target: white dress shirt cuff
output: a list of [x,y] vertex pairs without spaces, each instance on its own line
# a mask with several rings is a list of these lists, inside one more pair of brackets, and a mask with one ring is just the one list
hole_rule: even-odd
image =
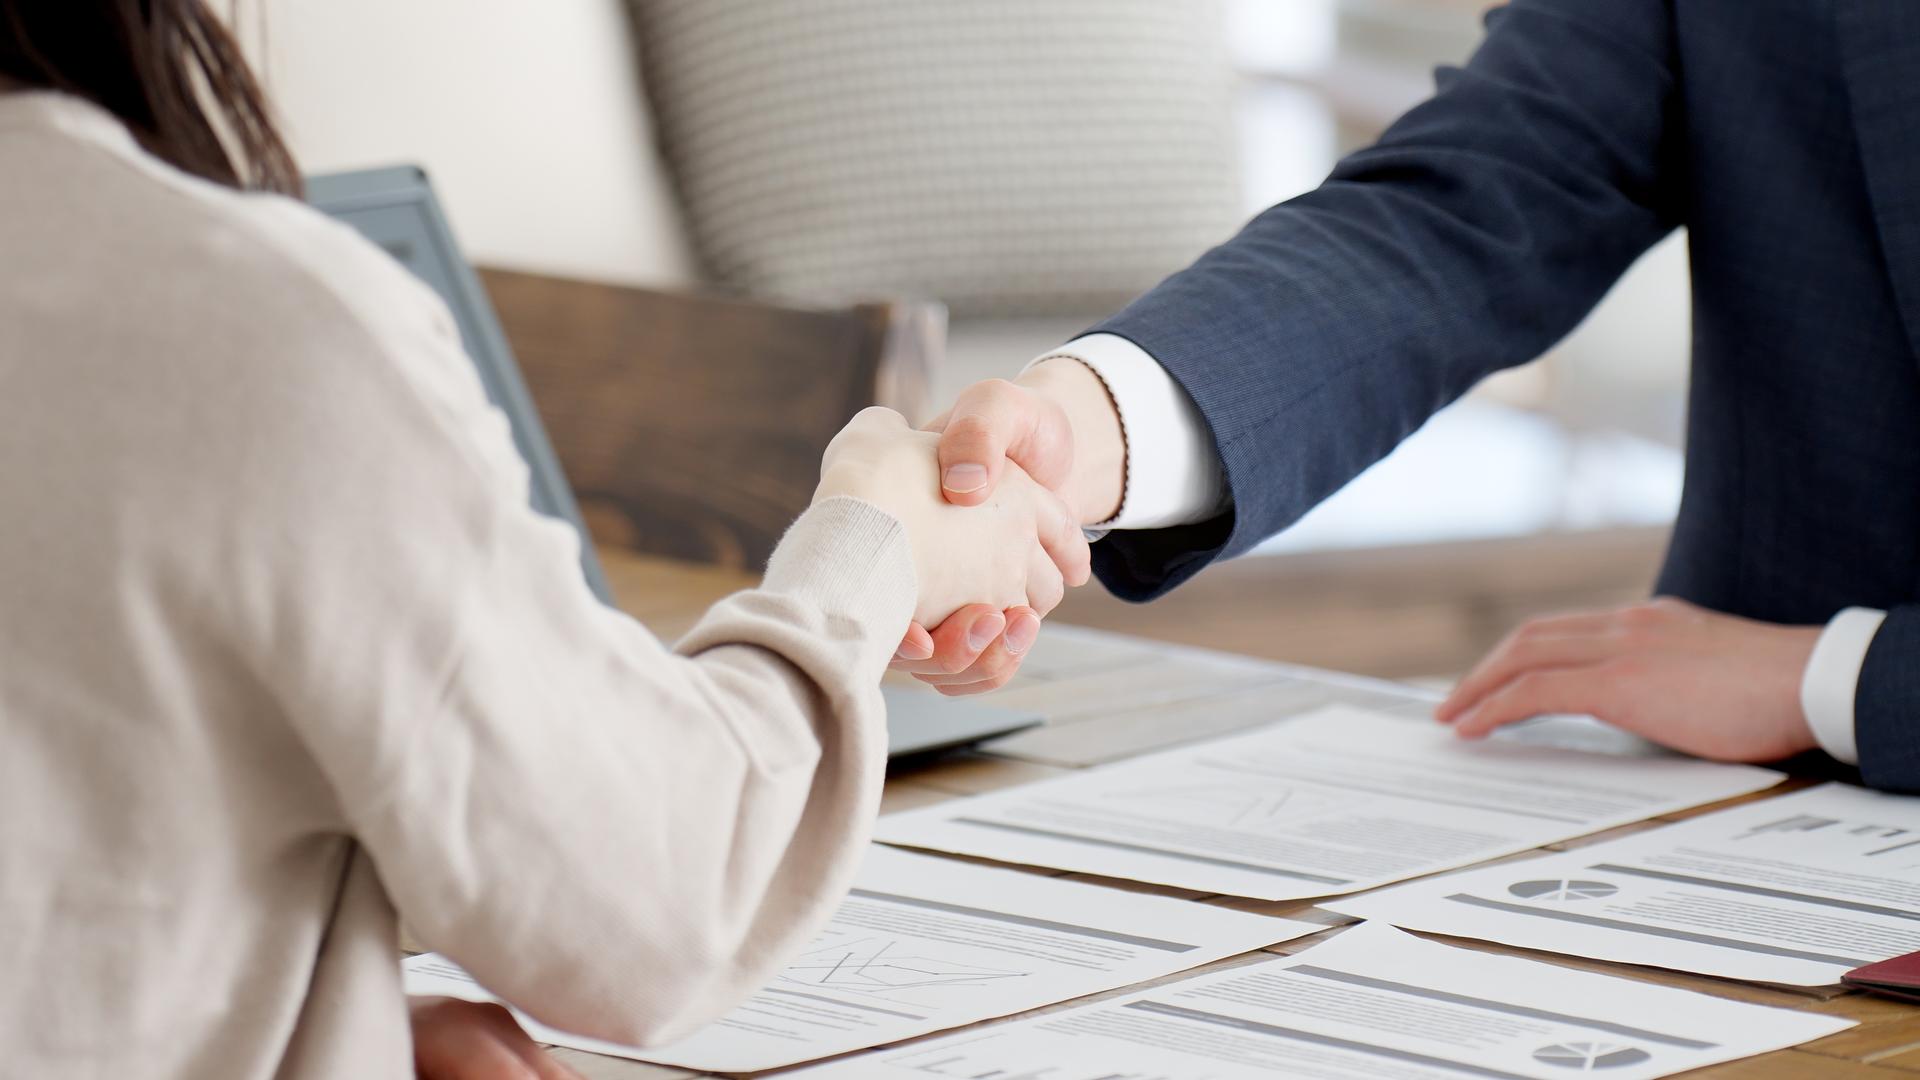
[[1858,764],[1855,725],[1855,699],[1857,686],[1867,653],[1887,613],[1882,611],[1857,607],[1843,610],[1828,623],[1810,657],[1802,679],[1800,694],[1802,707],[1812,734],[1820,747],[1836,760],[1849,764]]
[[1036,359],[1033,364],[1058,357],[1074,358],[1095,372],[1105,384],[1116,406],[1126,445],[1125,483],[1119,508],[1113,517],[1091,528],[1099,530],[1160,528],[1201,522],[1221,513],[1228,501],[1223,467],[1208,424],[1188,394],[1149,353],[1125,338],[1105,333],[1084,336]]

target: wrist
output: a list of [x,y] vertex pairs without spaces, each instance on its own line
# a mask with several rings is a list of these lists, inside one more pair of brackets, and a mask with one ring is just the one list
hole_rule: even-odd
[[1806,671],[1820,635],[1820,627],[1780,626],[1768,625],[1778,649],[1766,666],[1774,675],[1772,697],[1777,706],[1780,748],[1778,756],[1785,757],[1821,748],[1821,742],[1815,718],[1804,708],[1803,685]]
[[1065,414],[1074,437],[1074,465],[1064,494],[1084,526],[1110,520],[1118,513],[1125,491],[1127,448],[1118,410],[1103,380],[1089,366],[1070,357],[1054,357],[1036,364],[1014,380],[1016,384],[1057,404]]

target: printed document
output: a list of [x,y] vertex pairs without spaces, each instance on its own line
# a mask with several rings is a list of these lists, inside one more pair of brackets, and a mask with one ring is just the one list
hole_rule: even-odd
[[1342,705],[1233,736],[986,795],[882,817],[876,836],[884,842],[1274,901],[1355,892],[1773,786],[1780,773],[1673,757],[1626,757],[1514,742],[1463,742],[1435,722],[1390,717]]
[[1330,904],[1342,912],[1424,930],[1573,955],[1663,967],[1736,979],[1799,985],[1831,985],[1852,968],[1920,949],[1920,801],[1832,783],[1540,859],[1471,870]]
[[[852,893],[820,936],[762,991],[715,1023],[674,1045],[641,1050],[570,1035],[520,1017],[534,1038],[564,1046],[700,1070],[743,1072],[780,1067],[996,1017],[1164,976],[1324,929],[1315,925],[876,847],[871,849]],[[444,957],[428,954],[405,961],[407,993],[486,999],[487,995],[463,970]]]
[[1749,1004],[1516,958],[1501,957],[1430,943],[1378,924],[1363,924],[1296,956],[1244,965],[1110,1000],[833,1062],[792,1074],[806,1080],[978,1080],[1266,1080],[1277,1076],[1345,1080],[1458,1080],[1462,1077],[1547,1079],[1594,1071],[1619,1080],[1658,1077],[1785,1047],[1850,1028],[1850,1020]]

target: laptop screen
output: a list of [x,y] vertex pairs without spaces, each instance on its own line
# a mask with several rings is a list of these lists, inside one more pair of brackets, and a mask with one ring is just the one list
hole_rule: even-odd
[[423,170],[404,166],[310,177],[306,182],[310,204],[352,227],[378,245],[437,292],[449,308],[490,400],[508,416],[517,448],[531,471],[531,504],[538,511],[571,524],[580,535],[582,570],[592,590],[609,605],[613,599],[576,503],[482,285],[460,252]]

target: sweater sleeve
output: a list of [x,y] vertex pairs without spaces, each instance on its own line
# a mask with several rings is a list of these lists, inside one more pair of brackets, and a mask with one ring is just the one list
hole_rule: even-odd
[[915,573],[900,523],[865,501],[832,498],[801,516],[776,550],[761,587],[722,600],[675,649],[595,599],[580,575],[575,531],[529,509],[527,475],[438,305],[411,294],[405,309],[350,312],[303,333],[300,363],[282,365],[274,378],[236,372],[235,456],[249,459],[234,480],[223,573],[244,648],[332,791],[347,828],[369,853],[393,902],[423,942],[459,962],[493,991],[546,1023],[595,1037],[643,1045],[677,1038],[737,1003],[818,929],[850,883],[876,814],[886,755],[880,676],[913,611]]
[[1117,595],[1145,600],[1176,586],[1216,558],[1232,557],[1295,522],[1486,374],[1536,358],[1580,321],[1628,265],[1681,219],[1676,180],[1684,161],[1669,0],[1516,0],[1489,16],[1489,35],[1464,69],[1442,69],[1437,95],[1394,124],[1377,143],[1343,160],[1320,188],[1259,215],[1234,237],[1094,330],[1127,338],[1166,368],[1199,407],[1219,449],[1232,511],[1194,525],[1114,534],[1095,548],[1095,571]]

